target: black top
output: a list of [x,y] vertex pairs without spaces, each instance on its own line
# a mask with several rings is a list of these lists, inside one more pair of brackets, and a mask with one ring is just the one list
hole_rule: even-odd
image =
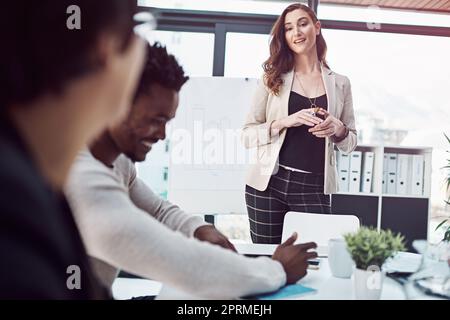
[[[323,173],[324,169],[325,153],[325,138],[317,138],[307,130],[312,127],[305,125],[300,125],[302,126],[288,128],[279,156],[279,164],[297,169],[316,173]],[[311,108],[311,103],[309,99],[291,90],[288,107],[289,115],[290,115],[303,109],[307,109]],[[325,94],[315,99],[316,105],[326,110],[327,108],[327,96]],[[312,100],[314,103],[314,97]]]
[[[62,194],[55,193],[46,182],[37,169],[30,154],[18,133],[2,115],[0,115],[0,258],[0,299],[101,299],[110,298],[109,293],[99,284],[89,266],[87,255],[67,201]],[[77,282],[78,273],[82,289],[73,289]],[[67,267],[75,265],[81,272],[74,271]]]

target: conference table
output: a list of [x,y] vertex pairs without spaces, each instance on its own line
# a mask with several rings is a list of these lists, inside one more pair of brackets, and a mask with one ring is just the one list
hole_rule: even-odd
[[[306,276],[298,282],[299,284],[316,289],[315,293],[299,296],[292,296],[288,299],[299,299],[332,300],[355,300],[353,278],[345,279],[334,277],[331,273],[328,263],[328,259],[325,257],[321,259],[319,270],[309,270]],[[113,294],[116,299],[127,299],[133,296],[153,295],[157,295],[156,299],[161,300],[186,300],[205,299],[202,297],[197,297],[180,291],[168,286],[155,281],[140,279],[130,279],[118,278],[113,286]],[[385,277],[383,283],[381,296],[381,300],[427,299],[436,299],[436,297],[427,295],[418,290],[411,282],[404,286],[389,277]],[[402,253],[410,261],[420,259],[420,255],[415,255],[411,253]]]

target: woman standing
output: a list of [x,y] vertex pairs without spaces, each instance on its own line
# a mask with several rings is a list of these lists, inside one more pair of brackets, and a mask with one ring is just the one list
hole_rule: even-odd
[[246,202],[250,223],[250,233],[254,243],[280,243],[281,239],[284,215],[289,211],[316,213],[331,213],[330,194],[337,191],[337,177],[334,152],[334,144],[341,152],[350,153],[355,149],[357,141],[350,83],[347,77],[337,74],[329,69],[325,58],[327,46],[321,32],[321,25],[314,13],[309,7],[301,4],[292,4],[286,8],[276,22],[271,33],[270,56],[263,66],[265,71],[256,91],[251,109],[247,117],[242,136],[245,148],[257,148],[257,161],[251,167],[246,182]]

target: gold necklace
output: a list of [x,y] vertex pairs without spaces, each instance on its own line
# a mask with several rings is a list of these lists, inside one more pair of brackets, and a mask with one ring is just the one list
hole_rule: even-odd
[[[317,84],[314,97],[314,103],[310,97],[307,97],[310,102],[311,105],[312,106],[310,107],[315,109],[319,107],[316,104],[317,95],[319,84],[320,86],[320,78],[318,82],[317,83]],[[302,85],[299,77],[297,73],[294,71],[296,77],[300,85],[300,86],[305,94],[305,95],[307,94],[305,89],[304,89]]]

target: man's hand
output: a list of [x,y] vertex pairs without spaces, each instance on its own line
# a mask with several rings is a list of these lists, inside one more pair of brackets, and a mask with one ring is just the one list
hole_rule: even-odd
[[218,245],[226,249],[229,249],[235,252],[237,252],[233,244],[228,240],[226,236],[225,236],[213,226],[211,225],[206,225],[200,227],[196,229],[193,236],[199,240],[208,242],[214,244]]
[[278,246],[273,255],[271,259],[278,261],[282,264],[286,274],[287,283],[290,284],[295,283],[306,275],[307,271],[308,264],[308,260],[312,259],[317,258],[317,252],[308,252],[308,250],[313,249],[317,247],[316,243],[312,242],[301,244],[293,245],[297,238],[297,233],[295,233],[283,243]]

